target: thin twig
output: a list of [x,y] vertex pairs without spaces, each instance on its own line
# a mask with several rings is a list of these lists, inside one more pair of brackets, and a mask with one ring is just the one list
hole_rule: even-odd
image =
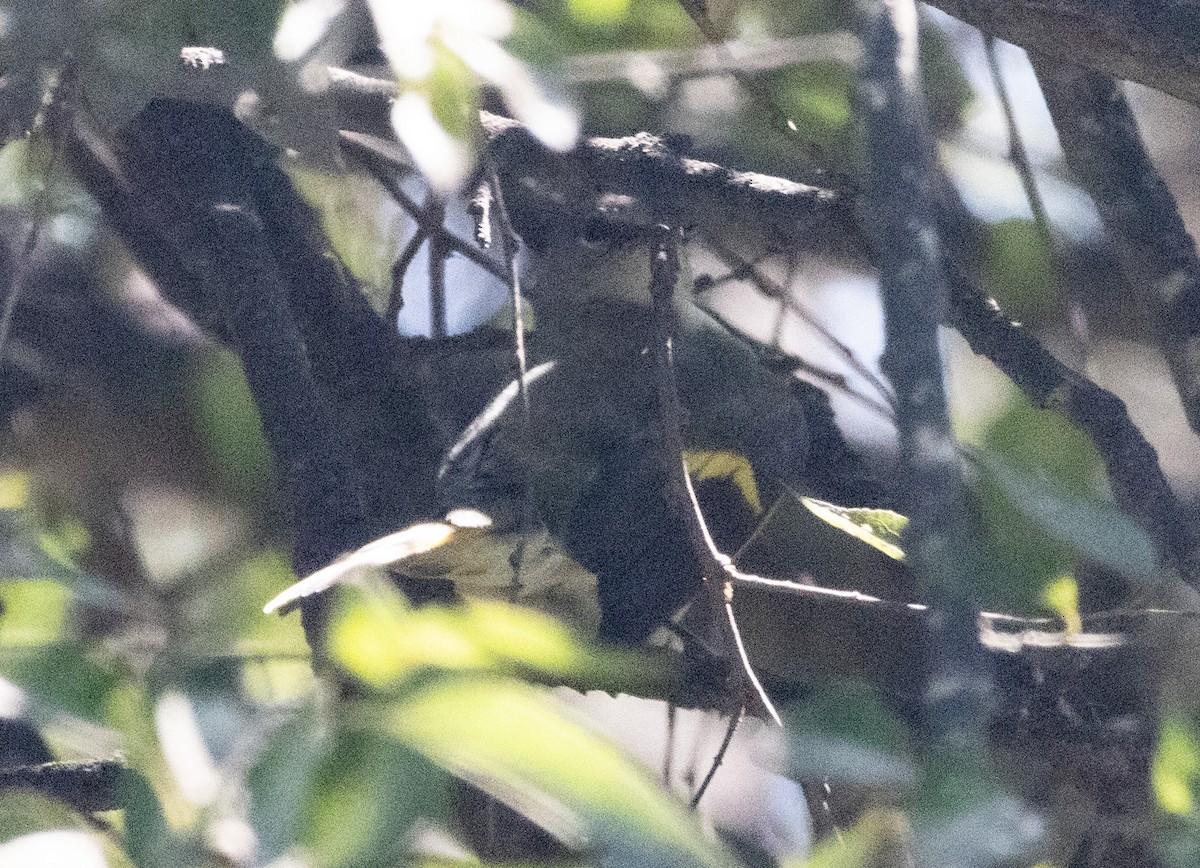
[[723,638],[715,647],[728,647],[731,643],[738,656],[743,703],[749,695],[755,696],[767,716],[781,726],[781,719],[754,672],[737,628],[731,605],[733,590],[724,575],[731,561],[717,547],[707,526],[684,460],[683,416],[673,358],[673,344],[676,320],[673,296],[679,273],[679,231],[661,224],[657,229],[658,238],[652,254],[650,290],[652,301],[655,365],[662,437],[663,458],[668,480],[668,489],[676,510],[684,522],[694,555],[699,563],[704,582],[702,602],[706,609],[703,620],[709,631]]
[[667,707],[667,713],[665,747],[662,774],[663,784],[667,787],[671,786],[673,767],[673,756],[675,748],[677,732],[677,707],[673,701],[668,700]]
[[1073,286],[1061,286],[1058,250],[1053,238],[1048,213],[1038,186],[1031,162],[1017,123],[1014,107],[999,64],[995,37],[985,34],[984,41],[985,54],[991,78],[1004,118],[1007,132],[1009,160],[1016,169],[1032,214],[1034,224],[1047,259],[1050,286],[1053,290],[1052,295],[1065,294],[1072,336],[1075,344],[1075,366],[1081,370],[1086,369],[1089,348],[1088,331],[1083,306]]
[[432,191],[426,199],[425,212],[438,226],[438,230],[430,235],[428,241],[428,272],[431,337],[435,340],[444,340],[448,333],[447,327],[445,267],[448,250],[444,240],[446,233],[444,225],[445,206]]
[[418,225],[413,235],[397,257],[391,269],[391,289],[387,309],[387,316],[388,322],[394,324],[403,306],[403,286],[408,269],[428,237],[424,229]]
[[859,359],[850,347],[843,342],[814,314],[785,287],[772,280],[738,254],[709,236],[706,240],[706,245],[728,268],[746,276],[764,295],[782,302],[787,309],[813,328],[824,341],[858,374],[872,386],[894,413],[895,400],[892,389],[872,370]]
[[745,711],[745,705],[741,704],[736,712],[731,715],[730,722],[722,742],[713,758],[710,768],[691,799],[690,808],[695,809],[705,793],[722,763]]
[[[8,346],[12,326],[21,291],[31,266],[33,254],[39,244],[42,232],[49,217],[49,204],[52,188],[51,175],[58,160],[61,143],[61,130],[51,136],[44,166],[39,173],[42,182],[33,202],[31,222],[17,258],[11,279],[11,284],[0,315],[0,359],[2,359]],[[61,90],[74,84],[74,71],[65,66],[57,75],[53,76],[43,98],[43,107],[36,117],[26,141],[27,154],[32,154],[40,133],[46,129],[46,113],[60,97]]]
[[459,238],[441,225],[441,221],[429,213],[406,193],[393,176],[393,167],[384,165],[384,158],[364,145],[351,135],[343,134],[340,139],[342,148],[355,162],[364,167],[398,204],[405,210],[427,237],[439,237],[449,252],[461,255],[499,279],[506,280],[505,268],[480,251],[472,244]]
[[894,423],[896,414],[891,403],[885,403],[851,386],[845,375],[819,367],[797,356],[786,353],[770,345],[765,345],[741,331],[714,309],[701,305],[696,305],[739,340],[753,347],[759,355],[765,365],[774,370],[778,370],[782,366],[786,366],[792,374],[803,372],[823,381],[888,421]]
[[[528,363],[525,338],[524,302],[519,270],[517,266],[518,242],[503,195],[495,160],[489,154],[487,158],[492,206],[491,213],[498,224],[501,253],[505,264],[505,279],[510,291],[512,309],[513,354],[517,369],[518,398],[521,404],[523,435],[528,443],[532,417],[528,383]],[[523,563],[527,538],[534,524],[534,507],[532,486],[527,482],[523,486],[520,538],[512,556],[513,568],[511,595],[514,601],[520,589],[520,575]]]
[[1049,220],[1030,160],[1018,127],[1014,108],[998,62],[995,36],[985,35],[984,40],[985,54],[991,79],[999,101],[1007,130],[1009,157],[1019,176],[1041,240],[1048,255],[1053,253],[1054,247]]

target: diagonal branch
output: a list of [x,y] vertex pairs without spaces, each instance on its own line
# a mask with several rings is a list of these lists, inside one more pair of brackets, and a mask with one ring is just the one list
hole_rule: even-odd
[[1133,422],[1122,399],[1060,362],[1032,333],[1010,319],[978,285],[972,264],[965,209],[945,181],[939,219],[945,241],[944,265],[951,290],[949,320],[976,353],[992,361],[1039,408],[1059,407],[1076,426],[1090,437],[1104,463],[1116,504],[1150,534],[1166,564],[1179,571],[1187,583],[1197,586],[1197,543],[1191,520],[1163,474],[1156,451]]
[[1200,5],[1169,0],[1136,0],[1132,2],[1113,2],[1109,0],[930,0],[930,4],[990,34],[1042,55],[1100,71],[1116,77],[1139,82],[1200,106]]
[[1171,370],[1191,428],[1200,433],[1200,264],[1193,241],[1180,218],[1174,198],[1146,152],[1134,116],[1117,83],[1109,76],[1072,66],[1037,59],[1035,69],[1057,129],[1070,168],[1096,204],[1128,280],[1139,292],[1141,306]]

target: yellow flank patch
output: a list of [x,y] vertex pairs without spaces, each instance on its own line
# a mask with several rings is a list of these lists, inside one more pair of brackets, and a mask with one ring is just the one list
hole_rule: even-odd
[[752,466],[746,457],[737,452],[722,450],[688,450],[684,452],[685,464],[694,482],[698,484],[711,479],[726,479],[738,487],[746,501],[757,514],[762,514],[763,508]]

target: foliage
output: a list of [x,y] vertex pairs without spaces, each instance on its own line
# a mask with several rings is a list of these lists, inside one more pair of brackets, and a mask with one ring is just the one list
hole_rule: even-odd
[[[924,574],[930,527],[893,507],[923,502],[885,456],[859,456],[871,432],[844,439],[829,396],[871,408],[874,429],[891,431],[897,396],[794,293],[807,267],[868,271],[876,258],[850,203],[872,172],[850,4],[649,0],[238,3],[161,1],[34,4],[1,2],[0,278],[12,286],[0,329],[0,404],[8,429],[0,492],[0,865],[160,866],[553,864],[759,867],[1083,864],[1131,826],[1151,828],[1129,850],[1184,866],[1199,848],[1200,733],[1185,655],[1195,629],[1172,608],[1193,577],[1144,502],[1128,495],[1133,460],[1086,426],[1091,412],[1058,388],[996,393],[999,413],[944,459],[963,475],[964,550],[941,553],[962,583],[948,601]],[[623,747],[597,734],[552,687],[633,695],[766,718],[781,705],[784,737],[772,748],[781,787],[803,783],[812,816],[769,820],[822,833],[809,852],[774,853],[711,822]],[[1062,257],[1036,222],[966,218],[985,288],[1050,331],[1066,308]],[[207,153],[179,129],[162,137],[180,165],[136,176],[139,125],[167,100],[229,109],[252,133]],[[758,177],[728,198],[671,211],[688,184],[748,178],[712,170],[656,177],[652,160],[685,166],[680,154],[804,180],[827,191],[800,222],[762,205],[784,182]],[[973,95],[944,29],[924,26],[922,62],[933,132],[956,138]],[[462,335],[445,335],[450,274],[511,294],[507,312]],[[424,249],[432,339],[400,337],[374,313],[417,302],[405,270]],[[946,736],[929,708],[969,693],[990,711],[991,729]],[[795,319],[832,350],[840,370],[793,353]],[[164,179],[209,161],[226,173],[177,192]],[[684,248],[673,298],[650,305],[663,265]],[[585,144],[582,137],[653,129],[680,135]],[[275,280],[278,319],[246,320]],[[571,157],[587,146],[593,177],[573,178]],[[519,234],[526,296],[511,277]],[[491,241],[482,253],[462,239],[468,226]],[[314,522],[313,501],[345,523]],[[736,319],[740,306],[777,315]],[[346,76],[348,65],[388,77]]]

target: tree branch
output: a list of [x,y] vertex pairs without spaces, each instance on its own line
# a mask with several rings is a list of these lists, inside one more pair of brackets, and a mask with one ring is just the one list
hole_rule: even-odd
[[978,652],[965,506],[956,446],[948,415],[937,329],[945,314],[946,296],[939,246],[935,204],[936,178],[926,117],[917,71],[917,19],[915,3],[872,0],[860,6],[864,59],[860,83],[865,113],[869,167],[868,224],[873,231],[885,318],[886,346],[881,365],[894,387],[900,450],[900,477],[897,499],[911,520],[904,539],[909,559],[933,608],[930,665],[926,689],[927,721],[939,735],[978,740],[986,723],[990,675]]
[[1170,368],[1191,428],[1200,433],[1200,264],[1193,241],[1180,218],[1174,198],[1146,152],[1134,116],[1117,83],[1110,76],[1038,58],[1035,69],[1071,169],[1096,204],[1128,280],[1139,292],[1140,304]]
[[1104,464],[1116,504],[1150,534],[1166,564],[1177,570],[1188,583],[1197,587],[1197,542],[1191,520],[1161,471],[1156,451],[1130,418],[1124,401],[1061,362],[1032,334],[1010,319],[978,285],[971,252],[975,247],[969,228],[969,216],[947,180],[943,179],[939,220],[944,241],[944,267],[951,290],[950,323],[962,334],[974,352],[992,361],[1038,408],[1060,408],[1075,425],[1090,437]]
[[18,766],[0,769],[0,792],[17,789],[30,790],[57,798],[82,813],[108,811],[123,808],[124,784],[125,776],[131,773],[125,764],[116,760],[96,760],[84,762],[49,762],[37,765]]
[[1200,5],[1172,0],[929,0],[931,5],[1000,38],[1037,53],[1152,87],[1200,106]]

